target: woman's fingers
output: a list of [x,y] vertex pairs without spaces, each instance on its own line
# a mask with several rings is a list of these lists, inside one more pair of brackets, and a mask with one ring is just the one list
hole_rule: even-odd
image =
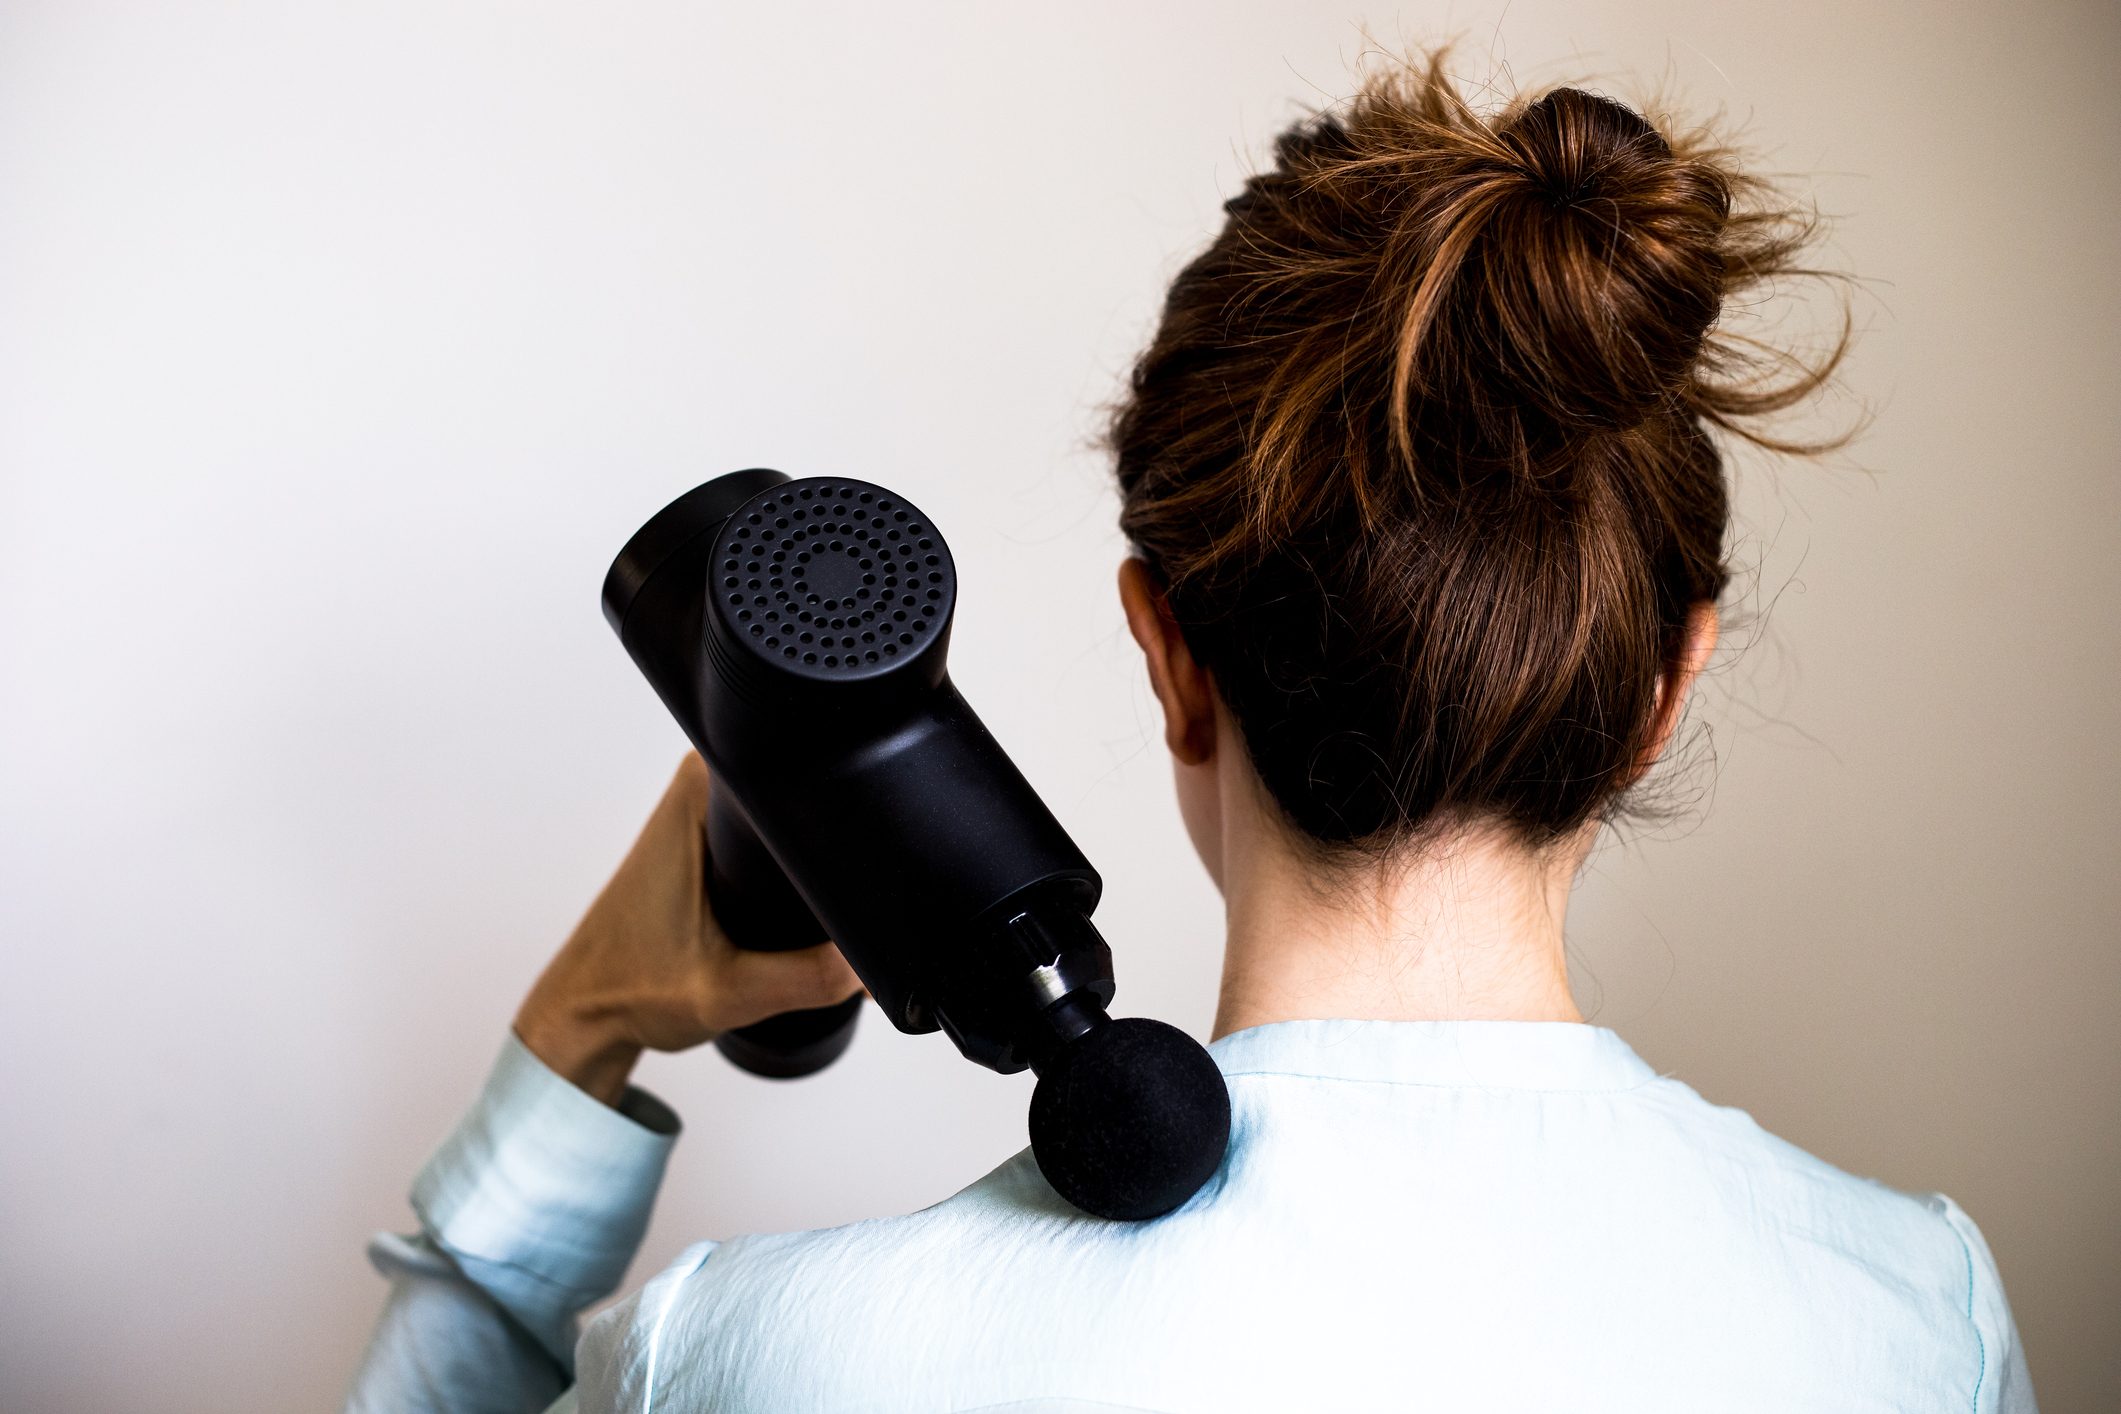
[[741,1014],[724,1019],[721,1030],[746,1025],[781,1012],[831,1006],[863,990],[861,981],[835,945],[828,943],[785,952],[763,952],[732,948],[722,955],[719,977],[712,988],[721,1007]]
[[[716,1030],[734,1029],[779,1013],[834,1005],[863,990],[861,981],[836,947],[829,942],[790,951],[752,951],[734,946],[714,923],[710,910],[703,923],[714,935],[708,943],[707,1009]],[[708,769],[698,752],[688,752],[665,795],[665,807],[696,834],[703,828],[710,785]]]

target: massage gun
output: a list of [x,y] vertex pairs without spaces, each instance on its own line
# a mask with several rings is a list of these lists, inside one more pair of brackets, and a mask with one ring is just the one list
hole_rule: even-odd
[[[1149,1019],[1107,1017],[1114,988],[1110,949],[1091,922],[1102,880],[951,684],[945,661],[958,588],[950,551],[929,519],[897,493],[850,478],[803,478],[756,468],[719,477],[681,496],[643,525],[618,556],[603,586],[603,610],[625,647],[710,767],[706,884],[714,917],[737,946],[766,951],[835,942],[891,1024],[909,1034],[943,1029],[967,1058],[1001,1073],[1037,1072],[1029,1119],[1034,1160],[1059,1193],[1087,1213],[1123,1220],[1155,1217],[1186,1201],[1219,1166],[1229,1137],[1229,1096],[1213,1059],[1183,1031]],[[717,1038],[724,1056],[754,1074],[794,1078],[829,1066],[852,1041],[860,995],[836,1006],[783,1014]]]

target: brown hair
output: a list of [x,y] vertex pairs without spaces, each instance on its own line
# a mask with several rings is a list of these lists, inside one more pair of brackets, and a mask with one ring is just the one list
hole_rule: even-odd
[[1443,820],[1498,824],[1536,848],[1612,813],[1649,739],[1659,673],[1675,660],[1689,607],[1724,590],[1727,488],[1714,428],[1796,452],[1748,423],[1795,405],[1830,379],[1849,336],[1812,364],[1716,329],[1732,297],[1788,273],[1817,229],[1702,133],[1671,137],[1623,104],[1568,86],[1520,98],[1495,117],[1478,115],[1452,87],[1440,54],[1364,83],[1354,100],[1281,135],[1274,164],[1227,204],[1223,231],[1178,277],[1111,426],[1127,537],[1156,573],[1191,652],[1208,668],[1268,791],[1292,824],[1326,856],[1387,854]]

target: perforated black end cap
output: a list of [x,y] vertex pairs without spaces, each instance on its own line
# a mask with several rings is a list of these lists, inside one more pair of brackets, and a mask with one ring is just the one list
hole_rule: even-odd
[[709,583],[712,603],[735,644],[781,674],[827,683],[881,677],[943,638],[954,607],[957,582],[948,546],[922,512],[894,491],[852,478],[813,477],[772,485],[729,515],[714,545]]
[[1228,1144],[1231,1110],[1224,1077],[1205,1049],[1180,1029],[1146,1018],[1125,1018],[1098,1026],[1063,1046],[1041,1066],[1029,1113],[1030,1140],[1037,1166],[1061,1196],[1085,1212],[1104,1218],[1139,1221],[1167,1214],[1190,1198],[1219,1167]]

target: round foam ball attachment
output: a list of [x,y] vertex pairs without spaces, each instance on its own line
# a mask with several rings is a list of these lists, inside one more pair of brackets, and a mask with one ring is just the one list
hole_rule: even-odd
[[1030,1104],[1029,1125],[1033,1154],[1042,1173],[1060,1195],[1085,1212],[1112,1220],[1143,1220],[1167,1214],[1191,1197],[1219,1167],[1228,1143],[1231,1109],[1224,1077],[1205,1049],[1182,1030],[1148,1018],[1124,1018],[1100,1025],[1065,1045],[1043,1066]]

